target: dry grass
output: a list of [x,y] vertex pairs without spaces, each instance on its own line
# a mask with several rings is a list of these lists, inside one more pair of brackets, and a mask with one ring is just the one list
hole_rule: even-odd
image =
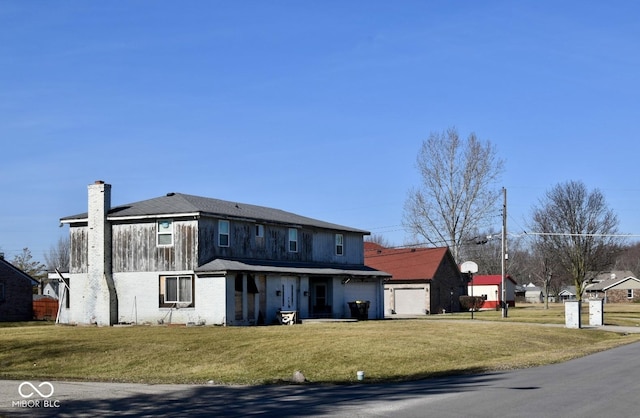
[[[549,303],[549,309],[545,309],[544,304],[521,304],[514,308],[509,308],[507,318],[502,318],[502,312],[494,310],[475,312],[474,318],[480,320],[495,320],[509,322],[520,322],[546,324],[565,324],[564,309],[566,308],[560,303]],[[631,303],[627,304],[604,304],[604,317],[606,325],[629,326],[636,326],[640,327],[640,304]],[[582,309],[582,320],[583,324],[589,324],[589,310],[588,303],[584,302]],[[470,319],[471,313],[457,313],[449,316],[458,319]],[[447,318],[447,314],[431,317],[437,319]]]
[[[603,331],[579,330],[528,324],[522,322],[555,322],[560,311],[555,308],[555,314],[540,307],[510,310],[508,319],[500,319],[500,312],[476,312],[474,321],[468,321],[469,314],[444,315],[414,320],[372,321],[244,328],[228,327],[73,327],[46,325],[0,327],[0,379],[53,379],[171,383],[202,383],[206,382],[248,384],[288,381],[295,370],[300,370],[312,382],[347,383],[356,380],[356,370],[365,370],[368,381],[395,381],[444,375],[526,367],[558,362],[640,340],[640,334],[624,335]],[[639,321],[640,305],[634,309],[619,308],[611,318],[626,325]]]

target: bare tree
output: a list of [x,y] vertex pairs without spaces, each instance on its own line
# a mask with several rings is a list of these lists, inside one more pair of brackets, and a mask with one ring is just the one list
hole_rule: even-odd
[[629,270],[633,272],[637,278],[640,273],[640,243],[634,243],[623,248],[621,253],[617,259],[614,270]]
[[67,235],[66,237],[60,237],[57,243],[51,246],[48,252],[44,255],[47,267],[50,270],[58,269],[66,272],[69,268],[70,258],[70,239]]
[[12,264],[13,265],[39,282],[46,278],[46,274],[45,265],[42,263],[33,259],[31,252],[28,248],[23,248],[22,252],[14,257]]
[[373,234],[369,236],[365,236],[364,241],[366,242],[370,242],[375,243],[383,247],[387,248],[392,247],[392,246],[390,242],[387,238],[382,235],[378,234]]
[[557,185],[548,191],[533,210],[531,228],[536,234],[536,246],[550,261],[551,265],[557,264],[570,276],[576,288],[576,297],[580,301],[585,288],[588,283],[587,274],[601,272],[612,265],[620,248],[621,240],[617,230],[618,222],[617,216],[609,209],[601,192],[596,189],[590,192],[582,182],[571,181]]
[[405,203],[403,225],[417,237],[421,237],[434,246],[448,245],[456,261],[460,262],[461,248],[466,237],[470,236],[471,232],[486,226],[485,221],[496,215],[496,204],[500,191],[495,184],[503,170],[503,161],[497,157],[496,148],[488,141],[482,142],[472,133],[466,140],[460,138],[455,128],[451,128],[442,133],[433,133],[424,141],[417,157],[417,165],[422,181],[419,186],[409,191],[408,197]]

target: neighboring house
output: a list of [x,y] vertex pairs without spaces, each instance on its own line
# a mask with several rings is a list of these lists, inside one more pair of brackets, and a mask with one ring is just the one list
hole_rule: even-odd
[[[482,306],[481,309],[496,309],[502,306],[503,301],[502,290],[502,275],[474,275],[468,284],[468,294],[474,296],[481,296],[486,300]],[[509,307],[515,307],[515,297],[516,281],[508,274],[505,278],[506,300]]]
[[59,308],[59,303],[63,303],[69,309],[67,294],[65,286],[61,280],[68,281],[69,275],[67,272],[59,274],[56,270],[56,272],[48,272],[48,278],[41,280],[42,294],[33,296],[33,315],[35,320],[57,320]]
[[39,284],[33,278],[4,259],[4,254],[0,252],[0,321],[4,322],[9,321],[28,321],[33,319],[33,288]]
[[605,303],[617,303],[640,302],[640,280],[634,276],[633,272],[627,271],[615,271],[598,274],[592,281],[594,282],[586,286],[585,293],[586,297],[590,299],[604,299]]
[[176,193],[111,208],[111,186],[100,181],[88,186],[88,213],[65,217],[60,221],[70,226],[70,266],[68,282],[69,294],[61,309],[60,322],[67,323],[109,325],[119,323],[158,323],[244,325],[276,323],[284,318],[300,319],[318,317],[347,318],[351,316],[349,301],[370,300],[368,318],[383,319],[383,282],[390,275],[364,266],[363,236],[369,232],[313,219],[276,209]]
[[576,300],[577,299],[576,292],[576,287],[574,286],[565,286],[559,293],[560,300],[563,302],[568,301]]
[[525,294],[525,303],[540,303],[544,302],[544,292],[542,288],[537,286],[532,283],[530,283],[524,286]]
[[456,311],[460,311],[459,297],[465,293],[465,283],[448,247],[434,248],[385,248],[375,243],[365,241],[365,264],[369,267],[387,272],[393,277],[385,283],[384,301],[385,305],[385,316],[402,315],[422,315]]

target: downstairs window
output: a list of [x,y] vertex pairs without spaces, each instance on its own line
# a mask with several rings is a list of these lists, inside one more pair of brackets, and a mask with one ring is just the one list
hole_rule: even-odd
[[159,307],[178,307],[182,308],[195,306],[194,295],[194,281],[192,276],[184,275],[179,276],[160,276],[159,287]]

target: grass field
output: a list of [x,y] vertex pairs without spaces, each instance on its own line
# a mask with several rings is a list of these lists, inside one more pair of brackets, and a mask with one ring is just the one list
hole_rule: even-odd
[[[311,382],[348,383],[356,380],[356,371],[365,370],[368,381],[397,381],[445,375],[527,367],[555,363],[639,340],[640,335],[538,325],[543,323],[564,324],[563,306],[552,305],[552,309],[546,310],[539,306],[509,309],[509,318],[501,318],[501,312],[476,312],[471,322],[469,313],[438,315],[423,319],[370,321],[259,327],[177,327],[155,326],[115,327],[74,327],[37,323],[0,325],[0,379],[51,379],[141,382],[152,383],[193,383],[248,384],[287,382],[297,369]],[[606,305],[605,324],[636,326],[640,323],[640,305]]]

